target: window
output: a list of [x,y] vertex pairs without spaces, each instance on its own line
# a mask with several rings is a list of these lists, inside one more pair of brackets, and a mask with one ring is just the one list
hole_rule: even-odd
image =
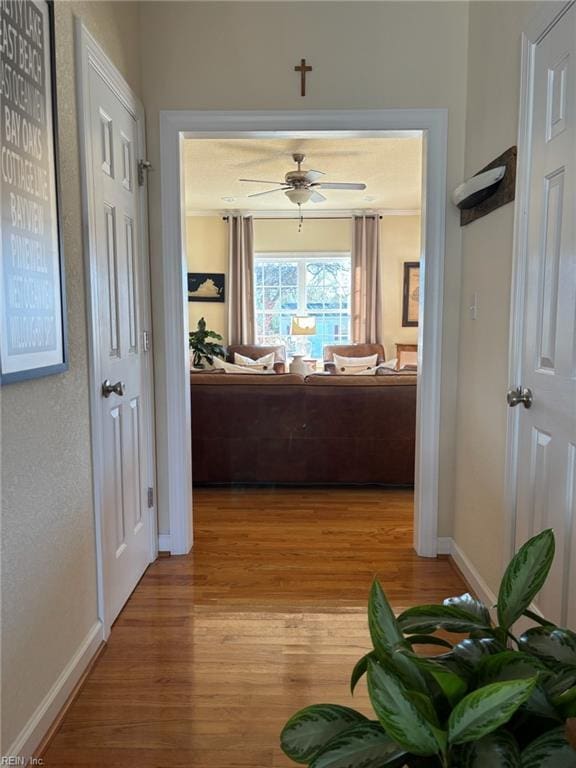
[[309,337],[311,356],[321,360],[324,345],[350,342],[351,259],[349,254],[276,254],[272,255],[256,254],[255,262],[256,343],[265,345],[284,344],[290,351],[294,346],[293,339],[290,335],[291,318],[295,315],[307,315],[316,317],[316,335]]

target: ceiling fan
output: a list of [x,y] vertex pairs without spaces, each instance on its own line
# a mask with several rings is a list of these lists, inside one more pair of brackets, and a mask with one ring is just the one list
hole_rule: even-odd
[[286,173],[284,182],[247,179],[239,179],[243,182],[266,184],[278,184],[277,188],[249,195],[247,197],[257,197],[276,193],[282,191],[292,203],[300,206],[310,201],[316,203],[324,202],[327,198],[318,190],[366,190],[366,183],[347,183],[318,181],[325,173],[314,170],[304,170],[301,166],[305,159],[304,155],[300,153],[295,153],[291,156],[297,165],[297,169]]

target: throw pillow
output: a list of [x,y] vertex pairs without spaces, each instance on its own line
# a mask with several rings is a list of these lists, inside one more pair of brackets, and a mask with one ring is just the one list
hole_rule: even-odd
[[336,373],[342,375],[367,375],[374,374],[376,369],[374,367],[365,365],[350,365],[346,366],[341,366],[336,368]]
[[344,367],[352,366],[353,367],[363,366],[365,368],[375,367],[377,365],[378,355],[376,354],[363,357],[352,357],[342,356],[334,353],[333,357],[335,365],[338,370]]
[[234,364],[244,366],[254,367],[255,366],[261,366],[265,368],[273,368],[275,360],[275,356],[274,352],[268,354],[256,359],[256,360],[236,352],[234,355]]
[[249,366],[245,366],[233,364],[218,358],[214,358],[214,368],[222,370],[228,373],[249,374],[274,374],[274,367],[270,368],[256,364]]

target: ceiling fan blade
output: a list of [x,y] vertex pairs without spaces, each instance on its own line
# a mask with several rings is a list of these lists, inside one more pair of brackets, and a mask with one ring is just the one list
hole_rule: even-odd
[[327,200],[327,198],[319,192],[314,190],[310,198],[311,201],[316,203],[323,202]]
[[308,170],[307,172],[306,170],[306,175],[309,182],[314,182],[319,178],[322,176],[327,175],[323,172],[322,172],[315,170]]
[[329,189],[352,190],[366,190],[366,184],[362,183],[339,183],[321,182],[317,185],[322,189]]
[[285,187],[280,187],[280,188],[269,190],[263,192],[251,194],[246,197],[254,197],[267,195],[281,191],[284,191]]
[[240,182],[258,183],[265,184],[272,184],[276,185],[280,184],[284,184],[284,182],[265,180],[243,179],[239,179]]

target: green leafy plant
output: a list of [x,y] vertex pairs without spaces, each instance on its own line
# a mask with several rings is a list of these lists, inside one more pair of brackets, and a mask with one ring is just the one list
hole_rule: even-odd
[[[352,672],[351,689],[366,675],[370,699],[377,719],[373,721],[351,708],[329,704],[311,705],[293,715],[282,731],[281,746],[288,758],[315,768],[576,768],[575,729],[576,719],[576,633],[556,627],[528,608],[546,580],[553,560],[555,545],[553,531],[547,530],[526,542],[509,564],[499,589],[495,623],[488,608],[469,594],[445,600],[442,605],[424,605],[408,609],[396,618],[378,581],[373,584],[369,598],[368,621],[373,649],[360,659]],[[512,630],[520,617],[535,624],[517,638]],[[443,650],[433,657],[417,654],[417,646],[437,646]],[[452,633],[459,635],[452,642],[446,638]]]
[[[225,352],[224,347],[218,343],[223,337],[219,334],[206,328],[206,322],[203,316],[197,323],[197,329],[189,334],[189,347],[193,352],[193,363],[194,367],[198,368],[203,366],[203,361],[205,361],[210,365],[212,365],[214,357],[224,358]],[[211,341],[212,338],[217,341]]]

